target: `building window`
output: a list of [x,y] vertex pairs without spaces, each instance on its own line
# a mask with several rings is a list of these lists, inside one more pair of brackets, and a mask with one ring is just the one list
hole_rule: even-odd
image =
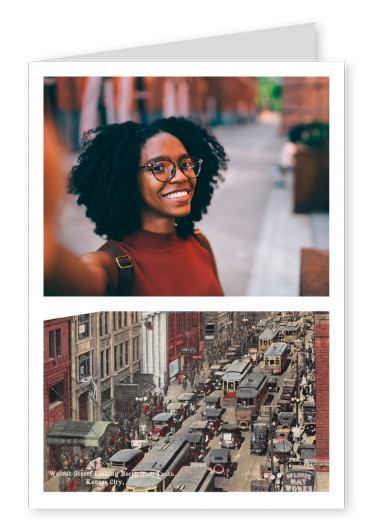
[[55,330],[49,332],[49,356],[50,358],[54,358],[55,356]]
[[123,327],[123,312],[117,312],[118,323],[118,327],[119,329]]
[[77,336],[79,341],[86,338],[90,337],[90,314],[83,314],[78,316],[78,332]]
[[57,329],[56,332],[55,342],[56,348],[56,353],[57,357],[61,357],[61,329]]
[[135,361],[139,359],[139,336],[133,338],[133,361]]
[[107,350],[101,351],[101,378],[107,377],[110,373],[110,349],[105,349]]
[[101,393],[101,400],[102,404],[111,400],[111,387],[110,387],[106,389]]
[[101,312],[99,315],[99,321],[100,335],[102,336],[108,334],[109,330],[108,325],[108,312]]
[[63,401],[63,382],[59,382],[49,388],[49,403],[50,405]]
[[61,357],[62,352],[61,347],[61,329],[55,329],[57,330],[50,331],[49,334],[49,358],[52,359],[56,357],[54,356]]
[[129,341],[126,341],[124,344],[125,363],[125,366],[129,365]]
[[126,312],[125,311],[123,315],[124,319],[124,327],[128,326],[129,324],[128,313]]
[[90,353],[86,353],[84,354],[79,356],[79,378],[77,379],[81,380],[85,377],[90,376],[91,372],[90,367]]

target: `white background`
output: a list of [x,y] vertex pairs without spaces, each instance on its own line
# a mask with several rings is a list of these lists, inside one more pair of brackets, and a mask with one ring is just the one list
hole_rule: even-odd
[[[375,370],[371,360],[374,349],[372,318],[374,286],[374,261],[372,257],[375,201],[374,95],[375,81],[374,50],[374,19],[371,1],[359,0],[353,4],[337,1],[317,0],[313,2],[269,0],[263,4],[240,0],[190,1],[186,3],[168,0],[132,2],[105,0],[51,2],[35,0],[31,2],[7,2],[2,9],[1,52],[2,56],[1,85],[2,223],[3,241],[2,279],[2,308],[9,320],[2,320],[3,356],[1,387],[2,424],[1,441],[2,473],[1,490],[2,520],[6,526],[37,526],[41,529],[65,529],[69,526],[151,526],[162,529],[167,526],[200,525],[205,527],[243,525],[253,526],[301,527],[310,531],[320,526],[369,529],[372,525],[375,480],[373,470],[374,422],[370,412],[374,397],[372,382]],[[150,44],[310,22],[317,24],[317,57],[321,60],[344,60],[347,64],[347,92],[346,96],[347,128],[346,138],[347,150],[347,257],[346,382],[347,428],[346,432],[347,466],[346,511],[272,511],[225,513],[192,513],[173,512],[169,514],[153,511],[141,513],[104,512],[92,514],[88,511],[27,511],[26,506],[26,461],[27,383],[26,289],[27,199],[26,193],[27,157],[27,61]],[[30,345],[30,358],[39,356]]]

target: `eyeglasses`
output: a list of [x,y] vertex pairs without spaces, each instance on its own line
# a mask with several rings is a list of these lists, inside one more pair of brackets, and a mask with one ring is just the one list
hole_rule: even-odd
[[199,174],[201,169],[202,159],[195,157],[186,157],[178,163],[175,163],[167,159],[165,160],[160,160],[149,162],[137,169],[143,169],[147,168],[152,171],[155,178],[161,182],[167,182],[174,178],[176,171],[176,167],[178,166],[185,176],[189,179],[195,179]]

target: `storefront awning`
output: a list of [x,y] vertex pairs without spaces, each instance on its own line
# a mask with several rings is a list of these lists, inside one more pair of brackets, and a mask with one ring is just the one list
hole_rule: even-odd
[[108,427],[111,423],[106,421],[91,422],[83,421],[57,421],[47,435],[47,445],[72,446],[76,446],[95,447],[99,446],[101,437],[105,434]]

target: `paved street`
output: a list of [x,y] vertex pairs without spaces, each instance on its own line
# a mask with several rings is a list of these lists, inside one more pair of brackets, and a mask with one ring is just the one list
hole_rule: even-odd
[[[215,484],[216,490],[220,490],[226,492],[242,492],[250,490],[250,482],[256,479],[260,479],[260,465],[267,465],[267,455],[262,455],[250,454],[250,442],[251,430],[245,430],[241,432],[244,439],[238,450],[233,449],[230,451],[232,463],[231,475],[229,479],[219,476],[215,478]],[[184,421],[181,427],[176,433],[177,437],[184,436],[187,434],[192,423],[201,419],[201,414],[204,409],[204,396],[198,403],[198,411]],[[292,371],[291,362],[284,373],[276,376],[279,389],[278,393],[274,393],[270,394],[271,400],[270,404],[277,404],[281,394],[284,379],[291,378]],[[178,385],[175,379],[170,386],[167,396],[167,400],[175,401],[180,394],[184,392],[182,385]],[[218,435],[209,442],[205,455],[204,460],[209,467],[209,456],[211,449],[220,449],[220,435]],[[223,422],[235,422],[235,406],[226,406],[225,411],[222,417]],[[262,370],[264,366],[263,360],[255,367],[254,372],[258,372]],[[186,391],[191,392],[189,384]],[[203,368],[208,369],[207,364],[205,363]],[[307,445],[313,441],[306,440]]]

